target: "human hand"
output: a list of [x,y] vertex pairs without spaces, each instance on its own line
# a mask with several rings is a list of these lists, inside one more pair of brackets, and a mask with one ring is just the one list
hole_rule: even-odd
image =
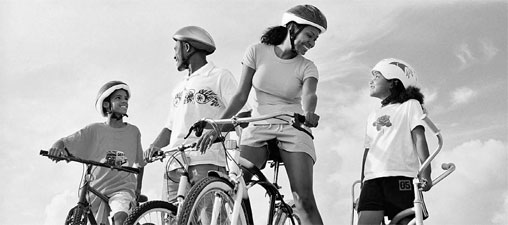
[[149,163],[154,161],[153,158],[154,154],[161,151],[161,148],[153,145],[154,144],[150,145],[149,149],[145,150],[143,153],[143,157],[145,161],[145,162]]
[[51,160],[55,162],[59,162],[61,159],[54,158],[51,156],[58,157],[69,157],[68,151],[63,147],[59,146],[53,146],[49,149],[48,154],[48,156]]
[[320,118],[321,117],[313,112],[308,112],[306,113],[305,114],[305,121],[304,125],[308,127],[316,127],[318,126],[318,122]]
[[203,155],[205,153],[208,148],[210,148],[213,143],[214,143],[218,136],[218,133],[213,129],[205,132],[203,132],[203,133],[196,143],[196,150],[200,151]]
[[429,175],[429,177],[427,177],[421,178],[420,182],[418,186],[419,189],[426,192],[427,191],[429,191],[432,187],[433,185],[432,180]]

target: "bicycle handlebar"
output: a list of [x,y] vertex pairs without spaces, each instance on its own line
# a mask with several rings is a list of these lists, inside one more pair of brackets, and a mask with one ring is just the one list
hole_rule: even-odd
[[141,169],[137,168],[124,166],[120,166],[112,165],[107,163],[103,163],[95,161],[83,159],[72,156],[64,157],[56,156],[52,156],[48,154],[48,151],[44,150],[40,150],[40,155],[50,158],[61,160],[72,161],[80,163],[93,165],[108,168],[122,171],[132,173],[139,174]]
[[421,174],[430,164],[430,163],[437,155],[441,150],[443,145],[443,139],[440,133],[440,131],[437,127],[430,119],[425,113],[422,118],[422,119],[435,134],[438,140],[438,146],[437,146],[435,151],[424,161],[420,167],[418,174]]
[[194,148],[196,145],[196,143],[193,143],[189,144],[183,144],[179,146],[172,148],[168,150],[162,151],[163,150],[155,151],[152,155],[152,160],[150,161],[162,160],[169,155],[170,155],[177,151],[184,151],[190,148]]
[[[280,119],[286,122],[291,125],[295,128],[309,135],[313,139],[314,139],[313,135],[308,131],[302,127],[305,120],[305,116],[297,113],[292,114],[284,113],[274,113],[270,114],[253,117],[245,117],[243,118],[233,117],[229,119],[218,119],[216,120],[204,118],[195,123],[189,130],[189,132],[186,137],[188,137],[192,131],[195,131],[195,136],[200,137],[206,125],[209,124],[212,128],[216,130],[220,133],[218,125],[223,125],[230,124],[234,125],[245,124],[252,122],[255,122],[270,119]],[[294,119],[290,122],[285,120],[279,117],[290,117]]]

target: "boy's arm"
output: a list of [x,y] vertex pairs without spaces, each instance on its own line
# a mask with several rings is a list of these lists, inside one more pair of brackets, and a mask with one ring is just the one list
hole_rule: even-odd
[[[420,162],[421,163],[422,163],[428,158],[430,154],[429,153],[428,147],[425,135],[425,131],[423,126],[418,126],[412,130],[411,133],[414,144],[415,142],[416,149]],[[421,177],[427,181],[427,184],[422,187],[422,190],[427,191],[432,187],[431,171],[431,167],[430,165],[422,172]]]
[[140,167],[142,168],[139,168],[139,174],[137,176],[137,185],[135,193],[136,200],[138,200],[140,195],[141,195],[142,183],[143,176],[144,172],[144,167]]
[[[63,141],[63,139],[60,139],[56,141],[49,150],[48,153],[49,156],[54,156],[65,157],[69,156],[67,151],[65,149],[65,145]],[[60,160],[52,159],[52,160],[57,162]]]

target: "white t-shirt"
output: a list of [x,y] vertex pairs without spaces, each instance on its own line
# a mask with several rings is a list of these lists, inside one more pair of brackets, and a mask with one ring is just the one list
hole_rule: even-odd
[[368,116],[365,143],[365,148],[369,148],[369,150],[365,164],[365,180],[368,180],[381,177],[398,176],[414,177],[416,175],[420,165],[416,148],[412,140],[411,131],[418,126],[423,126],[423,111],[421,105],[417,100],[412,99],[400,104],[389,104],[374,111]]
[[[229,70],[218,68],[210,62],[187,77],[174,88],[172,95],[172,102],[169,115],[166,126],[171,132],[171,136],[169,148],[177,147],[183,144],[189,144],[197,141],[199,139],[193,133],[186,139],[184,139],[192,125],[199,120],[205,118],[218,118],[229,104],[231,99],[237,88],[237,82]],[[203,154],[196,151],[191,151],[186,153],[190,160],[190,165],[205,164],[212,164],[220,166],[225,166],[226,164],[224,152],[220,143],[216,143]],[[170,166],[172,170],[181,167],[176,163]]]
[[259,43],[249,46],[242,61],[244,65],[256,70],[252,81],[252,85],[254,90],[253,116],[262,115],[276,112],[303,113],[301,98],[304,80],[310,77],[319,78],[318,70],[314,63],[300,55],[292,59],[281,59],[275,53],[275,46]]

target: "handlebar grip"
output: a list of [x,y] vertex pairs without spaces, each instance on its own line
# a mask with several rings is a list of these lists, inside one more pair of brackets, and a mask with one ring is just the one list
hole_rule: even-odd
[[455,167],[456,166],[452,163],[443,163],[441,166],[442,169],[444,170],[448,170]]
[[40,155],[45,156],[46,156],[50,153],[48,151],[44,150],[40,150]]
[[305,121],[305,116],[297,113],[295,113],[294,116],[295,116],[295,120],[296,120],[301,123],[304,123]]
[[439,133],[440,131],[438,127],[437,129],[437,127],[425,113],[422,119],[435,134]]

